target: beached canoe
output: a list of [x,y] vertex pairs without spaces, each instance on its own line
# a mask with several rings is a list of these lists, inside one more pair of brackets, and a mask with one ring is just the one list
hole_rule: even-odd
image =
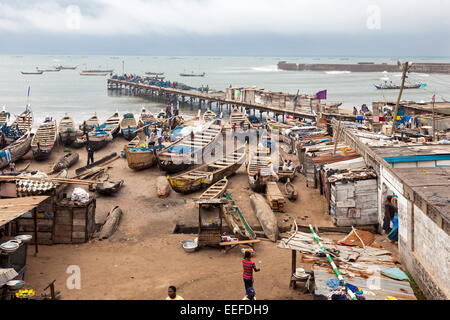
[[75,127],[74,122],[71,117],[70,117],[66,114],[61,120],[58,127],[58,131],[61,142],[64,146],[69,146],[75,141],[76,137],[76,131]]
[[126,152],[126,157],[129,169],[140,170],[149,168],[156,164],[155,148],[139,147],[129,148]]
[[276,242],[278,238],[279,232],[277,221],[277,219],[275,215],[266,200],[262,195],[255,193],[250,196],[250,202],[251,206],[255,213],[260,223],[267,238],[274,242]]
[[2,110],[0,113],[0,127],[1,127],[7,124],[9,120],[10,116],[10,113],[6,111],[6,106],[4,106],[3,105]]
[[144,107],[142,107],[139,118],[138,125],[140,127],[141,127],[148,124],[153,124],[157,122],[157,120],[150,111],[149,111]]
[[208,200],[211,199],[220,198],[221,195],[225,192],[226,188],[228,185],[228,181],[226,177],[211,185],[199,198],[200,199]]
[[113,140],[113,137],[111,132],[94,130],[88,133],[88,144],[93,147],[95,151],[99,150],[106,146],[109,142]]
[[215,119],[217,115],[213,111],[209,110],[207,110],[203,115],[203,121],[206,122],[211,121]]
[[248,180],[251,189],[257,192],[264,192],[268,181],[272,181],[274,172],[272,166],[272,160],[269,148],[260,147],[256,147],[256,149],[251,153],[248,166],[247,168]]
[[297,200],[298,196],[298,193],[291,182],[289,178],[288,177],[287,181],[284,186],[285,192],[289,200],[293,201]]
[[133,113],[127,113],[123,115],[123,117],[120,122],[120,129],[122,134],[124,138],[130,141],[137,135],[137,130],[138,128],[136,120]]
[[115,138],[119,133],[120,129],[119,125],[120,121],[120,117],[118,111],[116,111],[113,115],[108,118],[99,128],[95,128],[97,131],[98,129],[111,133],[112,137]]
[[240,111],[236,108],[233,108],[233,109],[230,115],[230,122],[232,126],[235,125],[236,129],[243,129],[247,130],[253,127],[247,116]]
[[173,190],[179,193],[189,193],[194,192],[203,188],[208,187],[220,180],[233,174],[239,169],[245,160],[245,145],[232,152],[223,156],[217,160],[176,176],[168,177],[169,182]]
[[136,136],[135,138],[126,144],[125,143],[123,151],[126,152],[127,152],[128,149],[137,147],[140,144],[140,140],[139,136]]
[[88,120],[84,121],[82,125],[79,126],[80,130],[84,132],[84,131],[88,132],[94,129],[94,127],[98,126],[99,125],[99,121],[96,113],[94,113],[94,116],[90,117]]
[[13,127],[18,126],[19,130],[25,133],[30,130],[33,124],[33,113],[32,113],[29,105],[27,105],[25,111],[18,115],[16,117],[12,124]]
[[181,73],[178,75],[185,77],[203,77],[205,76],[205,72],[201,73],[196,73],[192,72],[190,73]]
[[256,239],[256,235],[246,220],[240,209],[232,198],[229,193],[224,193],[222,197],[228,199],[228,203],[223,206],[222,209],[223,214],[230,228],[232,229],[233,233],[243,238],[252,239]]
[[190,135],[184,136],[170,145],[157,152],[158,165],[160,169],[169,173],[174,173],[188,168],[195,163],[202,163],[204,158],[203,155],[204,150],[218,140],[222,133],[223,125],[217,123],[221,122],[213,121],[205,124],[202,129],[202,132],[194,135],[194,139],[192,140]]
[[32,138],[31,137],[29,132],[18,139],[8,146],[0,150],[0,169],[6,167],[9,163],[17,161],[19,159],[29,151]]
[[117,192],[122,186],[124,182],[124,180],[121,180],[117,182],[110,181],[106,181],[102,183],[98,183],[95,190],[101,194],[107,195],[111,195]]
[[70,152],[65,154],[65,155],[58,159],[57,163],[54,165],[53,170],[55,173],[67,168],[69,168],[73,165],[78,162],[79,158],[79,157],[78,153],[74,152]]
[[31,142],[31,146],[33,153],[34,159],[39,160],[43,160],[48,159],[55,144],[57,137],[57,128],[56,121],[51,120],[41,124],[38,128]]

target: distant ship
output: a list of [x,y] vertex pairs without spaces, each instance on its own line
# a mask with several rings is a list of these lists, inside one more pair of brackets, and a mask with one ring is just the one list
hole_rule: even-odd
[[27,72],[21,71],[22,74],[27,75],[43,74],[43,71],[42,70],[39,70],[35,71]]
[[113,73],[113,72],[112,68],[111,70],[83,70],[81,73],[80,71],[80,75],[95,76],[105,76]]
[[74,70],[78,67],[76,66],[65,66],[59,65],[61,66],[56,66],[55,69],[62,70]]
[[[375,85],[375,86],[378,90],[383,89],[400,89],[400,86],[398,85],[383,83],[385,84]],[[417,83],[419,84],[405,85],[404,84],[404,89],[415,89],[422,88],[426,87],[426,83]]]
[[160,76],[164,74],[164,72],[145,72],[145,74],[150,75]]
[[201,77],[205,76],[205,72],[196,74],[197,73],[192,72],[190,73],[182,73],[178,74],[181,76],[188,77]]

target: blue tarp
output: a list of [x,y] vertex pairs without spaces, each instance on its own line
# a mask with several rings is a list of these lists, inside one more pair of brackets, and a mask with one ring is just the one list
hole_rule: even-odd
[[407,280],[409,279],[405,272],[397,268],[388,268],[381,271],[381,274],[396,280]]
[[197,148],[198,147],[184,146],[177,145],[175,146],[169,147],[168,150],[169,152],[177,154],[189,154],[196,150]]

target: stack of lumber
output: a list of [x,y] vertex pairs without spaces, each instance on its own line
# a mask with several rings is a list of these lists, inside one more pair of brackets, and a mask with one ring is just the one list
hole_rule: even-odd
[[269,182],[267,183],[266,192],[266,196],[269,202],[269,204],[272,210],[275,211],[281,212],[285,212],[285,206],[286,202],[284,197],[280,190],[279,190],[278,186],[276,182]]

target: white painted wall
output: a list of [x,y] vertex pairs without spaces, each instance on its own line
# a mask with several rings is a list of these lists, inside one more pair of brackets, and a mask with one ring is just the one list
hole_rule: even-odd
[[439,282],[439,287],[444,291],[447,296],[450,296],[450,237],[427,216],[423,212],[420,208],[414,205],[414,240],[415,254],[420,257],[420,261],[429,274],[437,281]]

